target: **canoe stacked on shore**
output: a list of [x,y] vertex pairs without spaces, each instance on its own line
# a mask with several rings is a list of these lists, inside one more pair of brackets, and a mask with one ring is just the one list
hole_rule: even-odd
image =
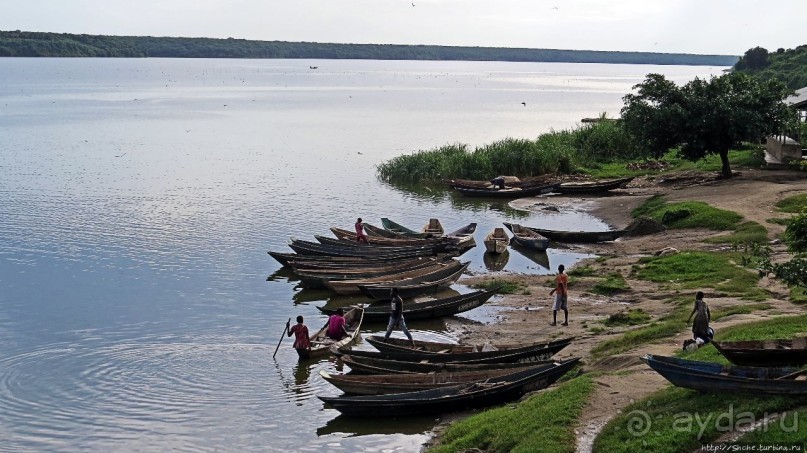
[[[334,238],[315,235],[316,242],[291,238],[288,245],[296,253],[267,252],[284,266],[292,269],[303,288],[326,288],[339,295],[364,294],[375,299],[387,298],[392,287],[400,289],[401,297],[409,298],[438,291],[455,283],[466,270],[469,263],[462,263],[446,257],[456,256],[474,246],[473,234],[477,223],[472,223],[446,235],[438,219],[430,219],[419,234],[398,225],[399,232],[381,232],[365,224],[365,229],[370,231],[367,242],[358,243],[354,232],[333,227]],[[390,224],[388,219],[381,219],[386,224]]]
[[377,348],[391,350],[387,352],[351,351],[349,355],[339,350],[342,362],[351,368],[350,374],[337,375],[321,372],[324,379],[343,391],[344,395],[333,397],[318,396],[328,407],[336,409],[345,415],[361,417],[374,416],[393,417],[443,413],[500,404],[517,398],[528,392],[546,388],[578,364],[578,357],[552,361],[548,359],[571,342],[571,338],[530,345],[462,345],[416,340],[413,348],[408,339],[371,337],[367,340]]

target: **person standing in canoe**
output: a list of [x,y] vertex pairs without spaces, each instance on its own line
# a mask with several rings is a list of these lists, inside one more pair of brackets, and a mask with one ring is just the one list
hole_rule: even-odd
[[403,301],[399,294],[398,288],[391,288],[391,311],[386,333],[384,339],[385,341],[389,338],[392,331],[396,326],[400,327],[411,343],[413,348],[415,347],[414,341],[406,325],[403,314]]
[[358,218],[356,223],[355,224],[356,238],[357,242],[369,243],[366,235],[365,234],[363,229],[362,218]]
[[563,326],[568,326],[568,311],[567,307],[568,291],[567,292],[568,284],[568,277],[564,272],[565,266],[562,264],[558,266],[558,274],[555,279],[555,288],[549,292],[550,296],[555,295],[555,300],[553,304],[553,321],[550,325],[554,326],[557,325],[557,310],[562,309],[564,313],[564,319]]
[[308,328],[303,324],[303,316],[297,316],[296,320],[297,324],[290,328],[290,323],[287,321],[286,328],[286,332],[289,337],[293,334],[295,335],[295,340],[293,346],[295,349],[306,350],[310,350],[311,346],[310,341]]
[[346,321],[344,317],[344,312],[342,308],[338,308],[335,314],[330,316],[324,327],[327,327],[326,336],[331,339],[336,340],[340,340],[349,335],[346,329]]
[[709,327],[710,317],[710,311],[708,306],[704,300],[704,293],[699,290],[696,294],[696,298],[693,310],[687,320],[687,325],[694,314],[695,317],[692,326],[693,338],[696,342],[698,346],[708,343],[713,335],[713,333]]

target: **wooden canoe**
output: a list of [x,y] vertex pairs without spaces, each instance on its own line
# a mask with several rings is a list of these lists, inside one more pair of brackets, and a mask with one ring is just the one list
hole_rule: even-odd
[[489,343],[477,344],[458,344],[420,340],[414,340],[415,344],[414,349],[408,338],[392,337],[386,339],[381,335],[374,335],[363,339],[380,351],[401,352],[420,352],[436,354],[465,353],[484,351],[500,351],[517,349],[525,346],[522,344],[498,344],[494,345]]
[[299,277],[301,286],[307,288],[327,288],[326,281],[365,280],[383,278],[381,277],[398,278],[395,276],[418,271],[424,271],[429,268],[437,269],[436,265],[447,265],[454,261],[449,256],[439,260],[435,259],[427,259],[415,261],[405,261],[401,263],[382,266],[367,267],[316,269],[295,269],[293,274]]
[[512,240],[519,245],[528,248],[540,251],[545,251],[548,247],[550,242],[548,238],[541,235],[529,228],[524,227],[518,224],[505,222],[504,224],[513,234]]
[[716,349],[731,362],[736,365],[770,367],[801,366],[807,364],[807,338],[801,338],[789,339],[752,340],[744,341],[711,341]]
[[[380,256],[364,256],[342,257],[319,255],[306,255],[295,253],[288,253],[269,251],[267,253],[284,266],[293,267],[297,264],[303,263],[314,265],[325,264],[332,265],[337,264],[340,266],[358,264],[362,266],[367,266],[373,263],[385,263],[389,261],[390,257],[382,255]],[[410,257],[410,259],[418,259],[418,257]]]
[[389,231],[409,236],[425,237],[421,232],[415,231],[402,225],[387,218],[381,218],[383,228]]
[[336,354],[348,353],[355,357],[365,357],[414,362],[450,363],[463,363],[467,364],[482,363],[500,363],[529,362],[548,359],[572,342],[572,337],[548,342],[532,344],[511,349],[491,351],[467,352],[448,353],[440,354],[429,352],[408,351],[394,352],[358,351],[347,352],[340,350]]
[[509,237],[503,228],[497,227],[485,237],[484,242],[486,250],[491,253],[500,254],[507,250],[510,241]]
[[324,285],[334,293],[342,295],[358,294],[362,293],[360,287],[370,285],[388,284],[395,285],[399,283],[403,285],[420,284],[418,283],[437,281],[450,277],[460,270],[465,268],[462,263],[454,260],[450,260],[446,262],[437,263],[423,268],[362,279],[332,280],[324,281]]
[[351,395],[377,395],[408,392],[438,388],[474,382],[479,382],[532,368],[540,368],[549,369],[557,366],[556,361],[539,365],[522,365],[516,368],[501,368],[485,370],[457,372],[449,371],[434,373],[405,374],[397,373],[393,374],[355,375],[338,375],[320,371],[320,376],[346,394]]
[[548,368],[542,365],[529,368],[489,379],[484,382],[477,382],[434,389],[383,395],[326,397],[318,396],[326,405],[335,409],[348,416],[367,417],[395,417],[442,413],[496,405],[519,398],[526,393],[548,387],[576,365],[580,358],[572,358]]
[[499,189],[483,189],[458,187],[454,189],[461,194],[468,197],[508,198],[511,199],[535,196],[549,193],[554,191],[561,183],[551,183],[549,184],[521,188]]
[[383,250],[367,247],[355,247],[345,246],[343,247],[319,244],[319,243],[294,239],[288,244],[297,254],[308,255],[359,257],[382,257],[391,258],[400,257],[432,256],[436,254],[433,248],[427,247],[403,247],[387,248]]
[[432,218],[422,227],[421,232],[423,234],[427,237],[441,237],[445,234],[445,230],[439,220],[435,218]]
[[[331,227],[330,229],[337,239],[351,242],[355,245],[360,246],[391,246],[414,245],[421,245],[425,246],[432,245],[443,245],[452,244],[457,245],[458,239],[446,237],[434,238],[422,238],[402,236],[394,237],[388,237],[376,235],[368,235],[368,244],[360,243],[355,240],[355,232],[353,232],[335,227]],[[315,236],[320,243],[320,236]]]
[[565,182],[560,184],[560,185],[555,191],[562,194],[595,193],[602,193],[623,187],[629,183],[635,178],[632,177],[626,177],[626,178],[606,180],[579,182]]
[[[404,318],[409,321],[415,320],[434,319],[447,316],[451,316],[474,309],[486,303],[500,288],[474,292],[457,296],[418,302],[404,302],[403,309]],[[390,299],[383,299],[364,307],[364,318],[366,322],[384,322],[388,320],[390,315]],[[330,315],[335,311],[317,307],[323,312]]]
[[320,235],[315,235],[315,239],[322,245],[330,245],[336,247],[352,247],[362,249],[374,249],[381,252],[389,250],[399,250],[402,248],[417,248],[430,249],[435,253],[453,253],[457,252],[459,248],[458,241],[452,241],[450,238],[440,242],[421,242],[389,243],[383,244],[374,242],[366,244],[350,240],[328,237]]
[[360,338],[360,331],[363,318],[363,310],[356,308],[347,311],[344,315],[346,322],[346,329],[350,335],[340,340],[333,340],[327,337],[327,328],[323,327],[315,334],[311,338],[311,348],[307,350],[305,349],[295,349],[301,359],[318,358],[326,357],[332,353],[339,351],[349,350],[352,345]]
[[[524,363],[491,363],[471,364],[451,363],[409,362],[368,357],[355,357],[348,354],[339,356],[342,363],[350,368],[352,374],[405,374],[451,372],[462,372],[524,367]],[[535,365],[552,362],[552,360],[537,360],[529,363]]]
[[416,281],[411,279],[394,282],[375,283],[370,285],[359,285],[360,291],[367,296],[374,299],[380,299],[389,297],[390,292],[393,287],[398,289],[400,297],[405,298],[410,298],[439,291],[442,288],[450,286],[460,278],[471,262],[466,262],[452,274],[443,277],[430,280],[424,280]]
[[526,227],[537,233],[553,241],[572,243],[593,243],[613,241],[625,234],[628,230],[619,230],[599,231],[595,232],[589,231],[566,231],[542,229],[533,227]]
[[743,366],[725,366],[717,363],[696,361],[664,356],[647,355],[642,358],[650,367],[676,386],[704,392],[721,392],[744,393],[772,395],[791,395],[798,396],[807,395],[807,381],[794,379],[801,371],[797,368],[747,367]]

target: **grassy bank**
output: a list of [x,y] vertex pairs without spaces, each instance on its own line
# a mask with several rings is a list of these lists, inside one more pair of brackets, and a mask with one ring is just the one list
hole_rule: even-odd
[[445,453],[461,451],[510,452],[574,452],[576,443],[575,427],[587,400],[594,389],[594,384],[589,376],[584,375],[565,382],[554,388],[532,396],[521,402],[482,412],[452,424],[440,438],[440,443],[428,451],[434,453]]
[[[666,452],[694,451],[702,444],[714,440],[726,433],[741,428],[749,428],[753,423],[774,412],[789,411],[781,420],[775,419],[770,423],[761,426],[739,439],[740,442],[803,442],[805,429],[794,422],[793,418],[804,414],[803,408],[807,403],[807,398],[758,396],[743,394],[723,393],[705,394],[672,386],[668,386],[645,399],[634,403],[624,409],[621,414],[608,423],[594,443],[594,452],[622,452],[643,451]],[[804,335],[807,330],[807,315],[791,317],[781,317],[734,326],[718,333],[718,340],[737,340],[787,338]],[[728,363],[713,346],[709,345],[693,352],[680,352],[687,359]],[[797,416],[794,408],[800,408]]]
[[[673,150],[666,154],[660,162],[649,162],[642,159],[631,138],[622,128],[618,122],[606,121],[582,126],[575,129],[545,133],[533,140],[508,138],[472,149],[467,144],[451,144],[429,150],[423,150],[396,157],[377,166],[377,175],[381,180],[393,183],[436,183],[445,178],[487,180],[497,175],[512,175],[523,177],[550,174],[583,173],[595,178],[613,178],[683,170],[720,171],[721,165],[719,157],[713,155],[695,162],[680,159]],[[757,146],[730,151],[729,157],[733,167],[758,167],[764,164],[763,154]]]

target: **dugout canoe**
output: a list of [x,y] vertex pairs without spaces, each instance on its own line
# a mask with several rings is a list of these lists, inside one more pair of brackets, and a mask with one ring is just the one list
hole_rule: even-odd
[[736,365],[747,366],[774,367],[801,366],[807,364],[807,337],[799,337],[801,338],[788,339],[750,340],[744,341],[711,341],[716,349],[732,363]]
[[574,338],[566,338],[551,341],[522,346],[510,349],[491,351],[444,353],[440,353],[413,351],[379,351],[349,351],[337,350],[336,354],[349,354],[355,357],[364,357],[413,362],[450,363],[475,364],[484,363],[499,363],[530,362],[548,359],[571,343]]
[[323,327],[317,333],[312,336],[311,345],[311,349],[295,349],[301,359],[320,358],[325,357],[339,350],[348,350],[360,337],[360,331],[363,320],[363,311],[359,308],[355,308],[347,311],[344,315],[346,322],[346,329],[349,335],[341,340],[333,340],[327,337],[327,328]]
[[444,257],[440,259],[426,259],[415,261],[407,261],[397,264],[368,267],[316,269],[294,268],[294,274],[299,278],[301,286],[307,288],[327,288],[326,282],[330,281],[363,280],[376,279],[384,277],[395,278],[399,275],[410,273],[421,270],[432,268],[437,269],[437,265],[447,265],[454,261],[449,257]]
[[541,195],[553,192],[561,183],[551,183],[540,185],[521,188],[497,189],[468,188],[458,187],[454,189],[462,195],[468,197],[504,198],[513,199]]
[[771,395],[787,395],[800,396],[807,395],[807,380],[802,380],[804,371],[798,368],[766,367],[754,367],[723,365],[717,363],[697,361],[648,354],[642,358],[652,369],[676,386],[704,392],[720,392],[743,393]]
[[[482,290],[462,295],[419,302],[405,301],[403,305],[404,318],[408,321],[439,318],[447,316],[451,316],[471,310],[485,304],[500,288],[488,290]],[[366,322],[384,322],[388,320],[390,315],[390,299],[383,299],[364,306],[364,318]],[[318,306],[319,310],[327,314],[332,314],[335,310],[328,310]]]
[[485,381],[489,379],[533,368],[549,369],[557,366],[557,362],[551,362],[540,365],[522,365],[516,368],[500,368],[487,370],[467,371],[447,371],[435,373],[399,374],[401,373],[387,374],[359,375],[333,374],[320,370],[320,376],[328,382],[338,388],[347,395],[377,395],[417,391]]
[[[411,362],[365,357],[357,357],[347,354],[339,357],[342,363],[350,368],[352,374],[404,374],[450,372],[461,372],[487,370],[506,368],[518,368],[526,365],[522,363],[493,363],[471,364],[451,363]],[[554,362],[550,360],[537,360],[529,363],[535,365]]]
[[452,260],[445,262],[437,263],[418,269],[395,273],[387,274],[375,277],[360,279],[334,280],[328,280],[323,282],[327,288],[337,294],[342,295],[359,294],[363,292],[360,288],[369,285],[396,285],[400,283],[402,285],[412,285],[444,280],[467,268],[467,264],[464,265],[458,261]]
[[526,227],[531,230],[553,241],[571,243],[595,243],[613,241],[624,235],[628,230],[619,230],[599,231],[595,232],[589,231],[567,231],[543,229],[532,227]]
[[510,242],[510,238],[502,227],[496,227],[484,238],[484,244],[487,252],[498,254],[505,252]]
[[482,351],[498,351],[511,350],[524,347],[524,344],[508,344],[500,343],[495,345],[490,343],[472,344],[459,344],[421,340],[414,340],[415,345],[414,349],[408,338],[396,337],[391,337],[385,340],[382,335],[374,335],[363,339],[380,351],[399,352],[420,352],[436,354],[457,353],[466,353]]
[[635,178],[632,177],[628,177],[619,179],[577,182],[562,182],[555,192],[563,194],[596,193],[603,193],[623,187],[629,183]]
[[328,397],[318,396],[329,407],[333,408],[346,415],[360,417],[395,417],[433,414],[464,410],[500,404],[516,399],[528,392],[539,390],[549,386],[574,367],[578,363],[579,357],[556,363],[553,367],[538,366],[529,368],[479,382],[434,389],[385,395]]
[[518,224],[513,223],[503,222],[506,228],[510,230],[513,234],[512,241],[526,248],[540,251],[544,251],[548,248],[550,240],[547,238],[529,228],[524,227]]

